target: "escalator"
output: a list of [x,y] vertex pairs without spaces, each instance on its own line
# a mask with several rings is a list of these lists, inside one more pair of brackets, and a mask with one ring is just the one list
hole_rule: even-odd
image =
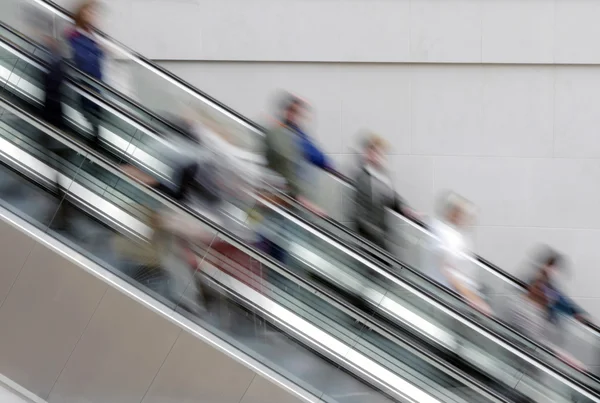
[[[363,313],[266,258],[225,230],[189,212],[213,239],[209,245],[195,247],[194,251],[204,264],[202,273],[192,272],[174,255],[171,261],[169,291],[156,287],[158,279],[135,276],[115,255],[109,243],[117,237],[125,237],[128,243],[142,242],[148,237],[147,218],[148,210],[130,208],[142,204],[164,209],[181,209],[167,199],[127,178],[110,159],[95,155],[90,148],[74,143],[68,136],[56,131],[22,109],[1,99],[0,151],[2,164],[2,216],[31,233],[38,232],[59,242],[69,256],[82,255],[97,265],[96,274],[106,279],[109,272],[162,303],[164,314],[178,314],[248,355],[263,366],[285,378],[285,385],[307,400],[338,401],[464,402],[511,401],[497,391],[489,387],[495,383],[489,379],[487,385],[453,368],[424,348],[385,330]],[[51,229],[58,205],[66,200],[56,200],[52,182],[58,176],[65,196],[78,210],[71,212],[74,232],[65,233]],[[210,313],[198,311],[193,304],[198,298],[198,277],[220,295],[218,308]],[[45,135],[77,152],[76,159],[58,157],[49,154],[41,144],[48,144]],[[260,278],[255,278],[239,268],[239,255],[246,256],[260,267]],[[237,251],[238,258],[234,259],[232,249]]]
[[[532,365],[553,380],[562,379],[575,391],[593,400],[597,383],[593,376],[566,366],[550,353],[517,335],[497,321],[469,312],[465,313],[460,301],[450,294],[440,293],[436,285],[393,258],[388,260],[389,266],[382,267],[359,250],[354,250],[352,242],[338,242],[341,233],[344,241],[352,241],[351,236],[333,223],[322,223],[311,217],[305,217],[303,212],[291,212],[280,209],[264,200],[256,200],[273,215],[286,222],[285,234],[277,227],[270,227],[272,239],[288,247],[294,258],[290,265],[309,275],[295,280],[309,282],[315,274],[329,285],[336,282],[336,292],[329,297],[343,302],[346,296],[342,290],[360,291],[368,306],[361,310],[374,314],[368,333],[392,334],[394,347],[399,339],[412,343],[425,351],[436,351],[441,355],[455,350],[458,338],[463,349],[468,344],[463,357],[447,357],[449,361],[455,361],[454,369],[459,368],[463,376],[475,377],[473,368],[483,369],[487,377],[477,380],[488,385],[495,382],[497,391],[511,384],[524,388],[519,392],[541,402],[535,394],[545,388],[533,381],[530,385],[520,370],[513,371],[514,367]],[[119,97],[119,103],[100,101],[107,111],[111,126],[102,132],[107,151],[104,156],[111,162],[126,161],[155,171],[168,177],[168,167],[156,167],[156,151],[166,146],[155,132],[163,122],[153,116],[151,121],[136,120],[151,115],[146,108],[137,108],[132,116],[127,99]],[[35,113],[27,107],[35,102],[35,74],[30,73],[44,63],[33,60],[36,55],[29,55],[27,60],[22,57],[25,49],[15,46],[14,36],[11,44],[5,41],[5,49],[12,55],[2,58],[8,61],[4,68],[10,72],[5,79],[5,96],[22,111]],[[75,143],[85,137],[85,124],[77,113],[77,96],[95,96],[85,92],[85,88],[74,81],[69,85],[74,94],[70,99],[72,131],[71,138]],[[131,200],[139,200],[134,191],[119,189],[119,195],[110,194],[111,199],[120,200],[122,210],[130,209]],[[385,352],[393,351],[389,339],[372,341],[373,346],[386,346]],[[559,401],[563,383],[559,382],[551,386],[552,392],[560,394],[551,399]],[[283,284],[282,288],[288,288],[289,279],[270,279],[270,283]],[[135,147],[119,147],[119,137]],[[303,291],[294,289],[294,297],[303,297]],[[90,170],[90,177],[99,179],[100,175]],[[75,161],[71,164],[78,168],[80,161]],[[367,278],[372,271],[379,275]],[[330,287],[324,287],[325,292],[331,293]],[[136,235],[143,239],[143,230]],[[11,57],[17,57],[11,66]]]

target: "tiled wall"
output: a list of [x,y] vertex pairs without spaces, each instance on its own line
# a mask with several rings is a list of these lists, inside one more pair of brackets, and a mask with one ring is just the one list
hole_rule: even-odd
[[591,0],[151,0],[111,0],[104,21],[105,28],[133,48],[153,58],[202,89],[252,118],[261,119],[270,109],[271,96],[279,87],[298,92],[312,103],[314,127],[310,130],[339,165],[349,164],[358,133],[366,128],[383,134],[394,144],[390,158],[398,190],[417,208],[431,213],[436,193],[443,189],[455,189],[477,203],[479,215],[475,242],[479,252],[511,272],[520,273],[527,251],[540,240],[556,246],[571,256],[571,271],[567,277],[568,291],[600,318],[600,293],[597,289],[600,233],[600,93],[599,1]]

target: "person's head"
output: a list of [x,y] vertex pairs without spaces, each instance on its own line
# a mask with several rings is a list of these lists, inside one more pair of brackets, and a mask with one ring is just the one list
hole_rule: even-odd
[[75,11],[74,18],[76,27],[85,30],[90,30],[95,24],[95,22],[98,4],[95,0],[87,0],[80,4],[79,8]]
[[376,168],[382,168],[385,164],[385,153],[387,149],[387,144],[384,139],[377,135],[371,134],[366,139],[363,146],[364,150],[364,155],[365,163],[369,164]]
[[295,127],[300,127],[307,111],[308,110],[308,106],[306,102],[298,97],[290,94],[287,94],[284,98],[281,104],[280,110],[281,119],[284,124]]
[[550,248],[545,248],[541,255],[539,259],[539,270],[549,281],[553,279],[563,266],[564,262],[564,259],[562,255],[556,251]]
[[473,213],[472,212],[472,205],[464,197],[452,192],[443,195],[442,204],[442,214],[444,221],[456,227],[463,227],[468,225]]

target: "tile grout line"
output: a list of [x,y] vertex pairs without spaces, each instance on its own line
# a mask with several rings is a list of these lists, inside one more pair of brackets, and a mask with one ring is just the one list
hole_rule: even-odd
[[169,357],[184,331],[180,326],[179,331],[179,332],[177,336],[169,350],[165,356],[161,364],[157,370],[150,383],[149,384],[147,389],[140,400],[140,403],[143,403],[151,389],[153,385],[161,371],[164,365]]
[[85,334],[89,326],[96,314],[99,308],[106,296],[110,288],[107,283],[105,290],[102,296],[99,300],[95,308],[79,337],[68,356],[63,367],[49,391],[47,396],[45,400],[49,401],[51,395],[64,372],[77,347]]
[[241,397],[238,403],[240,403],[243,401],[247,394],[250,388],[254,382],[258,374],[255,371],[254,375],[248,384],[248,385]]

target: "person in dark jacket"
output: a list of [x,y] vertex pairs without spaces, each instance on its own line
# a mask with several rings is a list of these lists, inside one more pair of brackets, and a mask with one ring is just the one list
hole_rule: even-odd
[[385,250],[387,245],[385,241],[388,230],[386,219],[386,208],[390,208],[399,212],[405,211],[405,206],[401,198],[396,194],[390,177],[385,168],[385,142],[378,136],[373,135],[366,140],[364,146],[363,164],[355,180],[356,191],[355,196],[355,220],[357,232],[366,239]]
[[[96,38],[93,29],[93,22],[95,15],[97,4],[94,0],[88,0],[81,5],[75,14],[75,29],[69,33],[68,39],[72,49],[74,62],[78,69],[95,79],[99,81],[103,81],[103,76],[102,67],[104,59],[104,52]],[[101,108],[95,103],[89,99],[81,96],[81,105],[83,113],[86,119],[92,127],[93,145],[98,146],[100,142],[99,131],[99,125],[101,118]],[[97,88],[92,88],[95,92],[99,92]]]
[[64,119],[62,103],[62,88],[64,80],[64,67],[62,54],[60,52],[58,42],[53,38],[49,36],[45,39],[48,52],[47,58],[48,66],[48,70],[43,79],[44,91],[43,117],[47,122],[60,129],[64,128]]
[[[64,129],[65,125],[64,114],[62,102],[63,98],[63,85],[65,76],[63,56],[61,54],[58,41],[48,34],[44,39],[46,45],[48,69],[43,78],[44,93],[43,114],[43,118],[50,124],[59,129]],[[46,134],[42,134],[42,140],[46,148],[50,151],[53,156],[49,158],[49,164],[56,168],[57,174],[55,181],[56,186],[55,191],[59,201],[59,205],[57,210],[51,223],[52,228],[60,230],[71,230],[69,224],[73,208],[60,185],[59,181],[61,166],[60,160],[68,157],[70,153],[70,149]]]

